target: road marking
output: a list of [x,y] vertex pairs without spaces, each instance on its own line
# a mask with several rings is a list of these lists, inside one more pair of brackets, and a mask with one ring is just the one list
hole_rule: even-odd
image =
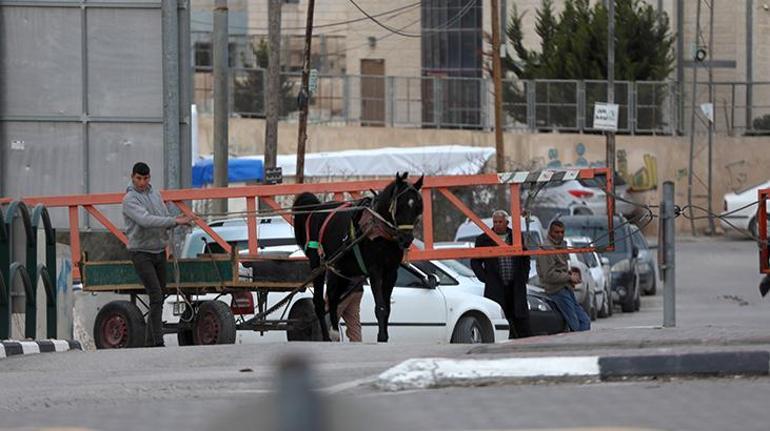
[[377,376],[371,376],[337,384],[323,389],[320,391],[327,393],[332,394],[340,392],[357,387],[361,385],[368,384],[374,382],[377,378]]

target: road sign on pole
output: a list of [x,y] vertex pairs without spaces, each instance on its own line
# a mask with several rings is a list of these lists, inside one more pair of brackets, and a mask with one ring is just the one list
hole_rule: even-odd
[[596,129],[610,131],[614,132],[617,131],[618,121],[619,105],[611,103],[595,103],[593,126]]

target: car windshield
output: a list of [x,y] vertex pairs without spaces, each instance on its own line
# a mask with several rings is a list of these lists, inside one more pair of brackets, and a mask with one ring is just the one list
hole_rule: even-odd
[[[608,230],[606,226],[596,225],[574,225],[566,224],[566,236],[583,236],[591,238],[595,241],[595,247],[603,247],[608,245]],[[628,252],[627,241],[627,229],[620,228],[620,229],[615,228],[615,234],[616,238],[614,251],[601,253],[610,260],[611,265],[627,257]]]
[[468,261],[468,265],[466,265],[462,262],[458,260],[446,260],[440,261],[450,269],[456,272],[458,275],[466,277],[475,277],[474,273],[469,267],[470,263],[470,259],[463,259]]

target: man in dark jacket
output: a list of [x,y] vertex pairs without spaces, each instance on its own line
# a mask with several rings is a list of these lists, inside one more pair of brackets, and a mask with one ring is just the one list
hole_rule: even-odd
[[[526,285],[529,278],[530,264],[530,256],[504,256],[498,257],[471,259],[471,266],[478,279],[485,284],[484,296],[500,304],[509,323],[509,339],[527,337],[532,335],[530,324]],[[512,244],[512,231],[508,226],[508,214],[504,211],[498,210],[493,213],[493,230],[506,244]],[[476,238],[475,247],[483,247],[494,246],[496,243],[484,233]]]

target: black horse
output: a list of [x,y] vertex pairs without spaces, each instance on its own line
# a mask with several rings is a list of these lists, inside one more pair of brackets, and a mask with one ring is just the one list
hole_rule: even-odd
[[354,279],[363,276],[369,277],[375,301],[375,312],[378,322],[378,342],[386,342],[388,338],[388,319],[390,312],[390,301],[399,266],[406,250],[414,240],[413,231],[414,225],[422,213],[423,205],[420,190],[423,180],[422,176],[413,185],[406,181],[408,173],[397,174],[396,179],[373,198],[366,198],[353,202],[321,202],[315,195],[307,192],[298,195],[293,203],[295,237],[298,245],[303,248],[310,262],[311,271],[322,265],[328,265],[327,269],[314,279],[314,307],[321,327],[323,339],[329,342],[332,338],[325,322],[324,279],[327,283],[327,293],[332,335],[338,336],[338,322],[337,307]]

